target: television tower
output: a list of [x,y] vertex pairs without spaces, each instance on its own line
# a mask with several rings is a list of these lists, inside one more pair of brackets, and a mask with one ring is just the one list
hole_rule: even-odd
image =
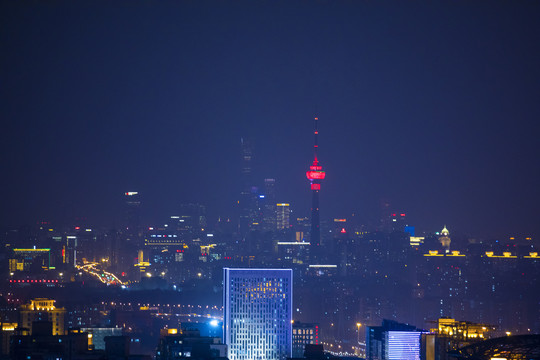
[[311,238],[310,240],[312,247],[318,248],[320,245],[320,228],[319,205],[319,193],[321,181],[325,178],[325,173],[319,163],[317,155],[318,147],[318,119],[316,116],[314,119],[314,159],[309,171],[305,173],[310,182],[312,192],[311,225]]

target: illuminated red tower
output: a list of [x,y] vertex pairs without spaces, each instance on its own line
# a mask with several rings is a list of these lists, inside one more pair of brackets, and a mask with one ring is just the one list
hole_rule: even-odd
[[306,172],[306,176],[310,181],[312,193],[312,205],[311,212],[312,210],[311,225],[311,244],[316,247],[320,246],[320,228],[319,205],[319,193],[321,180],[325,178],[325,173],[319,163],[317,155],[318,145],[318,119],[316,116],[314,123],[314,159],[313,163],[310,167],[310,170]]

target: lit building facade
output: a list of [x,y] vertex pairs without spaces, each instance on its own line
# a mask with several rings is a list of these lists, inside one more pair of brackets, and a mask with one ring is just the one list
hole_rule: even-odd
[[385,334],[385,359],[390,360],[401,360],[405,359],[412,360],[420,360],[421,356],[421,337],[422,333],[417,331],[387,331]]
[[291,269],[254,269],[224,268],[224,342],[228,348],[228,359],[233,360],[284,360],[292,355],[292,288],[293,282]]
[[32,323],[35,321],[50,321],[52,324],[52,335],[66,335],[65,326],[65,315],[66,311],[65,308],[57,308],[54,304],[55,300],[43,298],[37,298],[30,301],[30,304],[25,304],[20,306],[19,311],[20,318],[19,327],[27,329],[30,331],[29,335],[32,335]]
[[277,220],[277,230],[289,229],[290,219],[290,215],[289,204],[287,203],[278,203],[276,204],[277,208],[277,214],[276,212]]
[[319,344],[319,328],[318,324],[308,323],[294,322],[292,327],[293,335],[293,351],[293,358],[303,358],[304,356],[305,346],[309,344]]

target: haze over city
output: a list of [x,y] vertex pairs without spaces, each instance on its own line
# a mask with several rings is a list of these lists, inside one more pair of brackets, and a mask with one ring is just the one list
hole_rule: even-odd
[[233,217],[240,187],[240,138],[252,139],[254,179],[275,178],[280,201],[289,202],[298,216],[308,215],[310,200],[303,174],[311,156],[312,117],[320,117],[320,158],[328,173],[321,199],[321,216],[329,218],[356,214],[370,222],[383,199],[402,209],[418,227],[429,232],[449,223],[457,232],[486,239],[518,235],[538,237],[540,230],[536,217],[540,204],[537,132],[540,54],[539,50],[538,5],[530,2],[489,4],[464,2],[423,3],[301,2],[267,3],[263,2],[203,3],[188,2],[38,3],[2,2],[1,21],[2,101],[2,226],[13,226],[45,220],[72,222],[76,217],[107,226],[117,225],[123,191],[139,191],[144,197],[143,219],[154,222],[174,211],[178,203],[197,202],[206,205],[211,218]]
[[0,360],[82,359],[95,360],[540,360],[540,186],[538,133],[540,113],[540,2],[418,1],[117,1],[0,1],[0,350]]

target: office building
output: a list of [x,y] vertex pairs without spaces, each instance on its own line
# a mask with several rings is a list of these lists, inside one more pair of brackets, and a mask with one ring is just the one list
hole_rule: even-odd
[[420,360],[421,354],[421,337],[422,333],[417,331],[385,331],[385,349],[384,360],[401,360],[405,359],[412,360]]
[[276,214],[277,220],[276,225],[277,223],[277,230],[282,230],[287,229],[289,228],[290,220],[290,215],[289,204],[287,203],[277,203],[276,206],[277,210]]
[[[381,326],[368,326],[366,330],[366,360],[379,360],[402,359],[419,360],[421,332],[411,325],[399,323],[395,321],[385,319]],[[406,357],[399,357],[404,355],[407,353]],[[409,354],[409,348],[412,349]],[[415,356],[418,352],[418,357]]]
[[228,348],[228,359],[233,360],[284,360],[292,355],[292,269],[254,269],[224,268],[224,342]]

